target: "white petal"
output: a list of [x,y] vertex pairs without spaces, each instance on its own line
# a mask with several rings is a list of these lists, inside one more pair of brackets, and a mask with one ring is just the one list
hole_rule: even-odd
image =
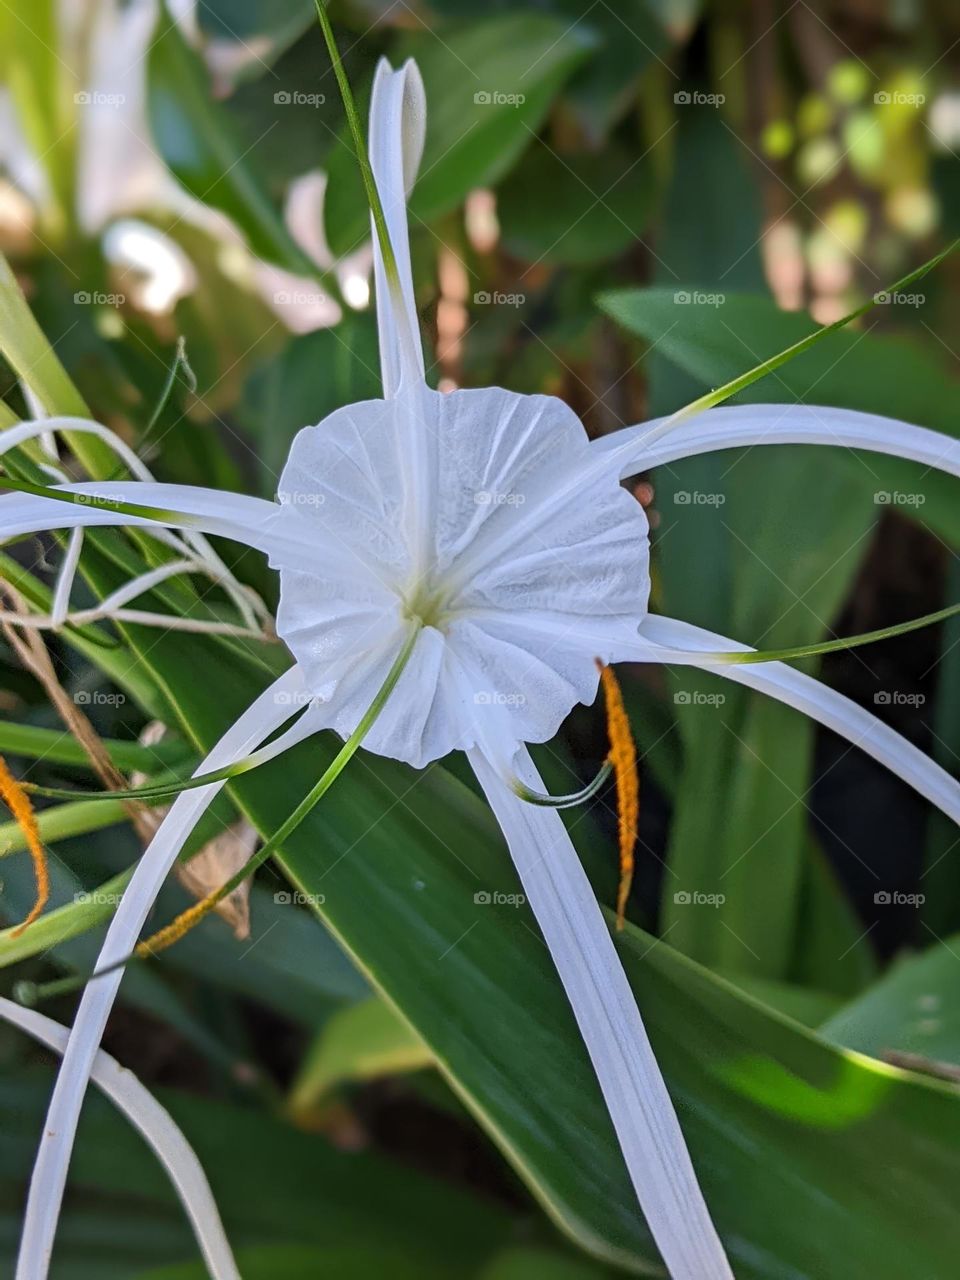
[[[97,1050],[90,1077],[143,1136],[165,1168],[191,1223],[206,1265],[214,1280],[239,1280],[239,1274],[209,1184],[195,1153],[170,1115],[133,1074],[102,1050]],[[37,1012],[0,997],[0,1016],[59,1054],[64,1053],[69,1037],[69,1029]]]
[[[30,1186],[16,1280],[41,1280],[47,1273],[70,1157],[84,1094],[98,1047],[124,972],[120,967],[90,981],[84,990],[50,1104]],[[192,829],[224,785],[221,781],[180,794],[139,862],[110,925],[96,964],[97,970],[106,970],[130,956],[155,898]],[[298,668],[291,669],[258,697],[225,734],[198,768],[197,773],[216,770],[247,755],[303,705],[303,682]],[[278,750],[316,731],[310,708],[292,730],[276,741]]]
[[[600,1085],[644,1216],[673,1280],[732,1280],[732,1273],[703,1198],[672,1103],[641,1020],[640,1014],[589,882],[558,813],[519,801],[478,750],[470,753],[472,765],[503,830],[528,901],[533,910],[569,1000]],[[522,781],[539,792],[544,786],[525,751],[518,765]]]
[[[423,387],[418,394],[348,406],[297,435],[280,482],[281,510],[273,530],[296,548],[311,545],[317,567],[306,572],[287,566],[281,553],[271,559],[282,575],[277,632],[292,650],[330,725],[347,737],[373,698],[400,646],[408,618],[420,617],[425,631],[389,704],[364,742],[368,749],[419,765],[475,742],[480,725],[495,721],[489,735],[538,742],[551,738],[576,701],[592,701],[598,683],[595,659],[616,660],[622,633],[632,644],[649,592],[647,521],[640,505],[621,487],[613,466],[592,462],[586,434],[570,408],[552,397],[519,395],[496,388],[439,394]],[[419,444],[422,468],[407,465]],[[412,710],[396,711],[409,692]],[[420,498],[423,484],[433,489],[431,498]]]
[[422,80],[415,62],[409,60],[396,72],[385,59],[380,59],[374,79],[369,122],[369,156],[399,274],[399,298],[390,287],[374,225],[373,236],[378,328],[384,396],[390,398],[397,394],[402,383],[423,381],[424,367],[412,279],[406,210],[406,203],[422,157],[426,125],[426,100]]
[[112,430],[93,420],[66,416],[58,416],[21,422],[0,432],[0,455],[31,439],[47,436],[54,432],[67,432],[93,435],[108,444],[137,479],[151,482],[153,478],[149,470],[135,452]]
[[679,425],[658,438],[653,438],[667,419],[663,418],[613,433],[596,442],[593,449],[616,462],[622,476],[694,455],[728,448],[766,444],[821,444],[878,452],[915,461],[960,477],[960,439],[883,416],[836,408],[796,404],[717,407]]
[[154,514],[150,518],[126,514],[109,508],[59,500],[20,492],[0,493],[0,542],[48,530],[84,527],[113,527],[180,528],[218,534],[285,560],[287,564],[316,567],[316,552],[308,545],[290,543],[285,526],[277,523],[283,512],[276,503],[231,492],[177,484],[133,481],[89,481],[50,486],[64,492],[85,495],[148,507]]
[[641,641],[634,660],[696,666],[764,693],[796,709],[839,734],[881,762],[955,821],[960,823],[960,783],[914,745],[862,707],[813,678],[781,662],[718,665],[709,652],[749,651],[749,647],[678,620],[650,615],[640,628]]

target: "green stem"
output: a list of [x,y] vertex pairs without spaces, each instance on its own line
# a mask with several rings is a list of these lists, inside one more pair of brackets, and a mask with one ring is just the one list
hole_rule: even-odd
[[[89,756],[81,744],[64,730],[5,722],[0,724],[0,753],[56,764],[89,768]],[[171,738],[148,748],[136,742],[106,738],[103,743],[113,764],[123,772],[156,770],[159,765],[169,768],[189,759],[190,752],[182,740]],[[70,792],[68,799],[82,799],[86,793]],[[107,793],[96,798],[112,798],[115,793]]]
[[275,757],[268,745],[240,760],[216,770],[188,777],[176,776],[166,781],[154,781],[135,788],[93,791],[50,787],[22,780],[20,785],[26,793],[47,798],[71,801],[93,802],[105,800],[116,800],[159,803],[174,798],[182,792],[203,787],[213,783],[229,780],[255,770]]
[[341,95],[363,182],[368,203],[371,210],[388,280],[394,290],[400,287],[399,273],[392,245],[389,238],[385,217],[370,163],[355,102],[342,63],[331,24],[322,0],[315,0],[315,7]]
[[698,658],[707,659],[720,665],[739,665],[798,659],[851,649],[899,636],[949,619],[960,613],[960,603],[906,622],[844,638],[781,649],[738,651],[706,651],[697,654]]

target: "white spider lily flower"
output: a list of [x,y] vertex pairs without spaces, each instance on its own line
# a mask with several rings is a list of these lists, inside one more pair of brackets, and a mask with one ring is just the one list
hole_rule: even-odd
[[[848,699],[779,663],[741,667],[729,654],[744,647],[648,614],[649,554],[647,518],[620,485],[621,476],[693,453],[776,439],[882,450],[960,475],[960,446],[943,435],[868,415],[803,407],[762,406],[712,410],[687,424],[646,424],[591,444],[573,412],[558,400],[492,388],[439,394],[427,388],[413,293],[405,205],[424,143],[425,102],[418,70],[409,62],[398,72],[380,63],[371,101],[371,158],[391,253],[373,236],[384,398],[343,408],[296,436],[275,503],[201,488],[139,482],[61,486],[73,503],[25,492],[0,500],[0,538],[44,529],[104,525],[185,528],[234,538],[266,553],[281,579],[277,630],[296,661],[286,679],[258,699],[200,766],[202,773],[235,762],[285,720],[294,691],[312,698],[308,713],[288,732],[297,738],[327,726],[346,736],[357,730],[416,629],[407,663],[364,740],[366,748],[420,767],[456,749],[466,750],[503,831],[589,1052],[644,1215],[674,1280],[727,1280],[732,1274],[699,1187],[681,1130],[603,917],[559,817],[520,798],[542,787],[525,745],[550,739],[573,706],[597,696],[597,659],[705,664],[793,705],[861,744],[955,818],[960,818],[960,785]],[[19,1280],[45,1276],[84,1087],[121,976],[114,970],[87,985],[51,1104],[31,1188],[18,1271]],[[110,927],[98,968],[107,969],[129,954],[158,887],[217,786],[181,795],[139,864]],[[88,504],[89,494],[105,496],[114,506]]]
[[[144,1137],[164,1167],[193,1227],[197,1242],[210,1273],[217,1280],[239,1280],[239,1274],[210,1187],[199,1160],[180,1129],[166,1110],[140,1082],[135,1075],[102,1050],[97,1051],[91,1073],[92,1080]],[[69,1038],[69,1029],[36,1011],[0,997],[0,1017],[59,1054],[63,1054]]]

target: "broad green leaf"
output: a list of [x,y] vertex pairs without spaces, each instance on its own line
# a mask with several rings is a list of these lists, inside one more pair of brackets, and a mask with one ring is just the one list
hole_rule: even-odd
[[600,1280],[621,1273],[584,1258],[569,1258],[549,1250],[526,1247],[519,1247],[504,1252],[479,1273],[477,1280]]
[[317,21],[312,0],[205,0],[197,12],[198,23],[206,44],[208,56],[215,57],[219,75],[234,82],[266,76],[277,58]]
[[430,1053],[419,1039],[388,1005],[378,998],[373,997],[332,1016],[317,1036],[306,1056],[291,1090],[289,1104],[294,1112],[309,1110],[335,1086],[344,1083],[374,1079],[385,1075],[406,1073],[429,1066],[432,1061]]
[[[871,335],[868,316],[865,333],[838,332],[744,391],[743,402],[802,402],[862,410],[893,417],[955,435],[960,434],[957,385],[937,353],[899,338]],[[667,288],[618,290],[601,296],[601,307],[629,331],[656,345],[658,353],[691,374],[701,389],[719,384],[813,332],[817,326],[804,314],[783,312],[765,298],[715,290],[712,303],[703,301],[707,290],[680,282]],[[828,451],[818,447],[808,451],[835,456],[858,485],[857,498],[863,504],[874,503],[876,494],[919,494],[921,501],[897,507],[953,543],[960,542],[960,519],[955,480],[937,471],[878,454],[860,455],[843,448]]]
[[31,0],[27,15],[17,11],[22,6],[5,4],[0,11],[0,75],[9,91],[21,132],[46,182],[46,198],[41,203],[45,234],[61,241],[72,218],[77,110],[83,106],[75,95],[80,86],[76,72],[70,65],[60,37],[57,0]]
[[[89,769],[89,757],[79,742],[64,731],[8,722],[0,725],[0,753],[32,759],[42,759],[45,763],[66,765]],[[148,748],[135,741],[116,739],[104,740],[103,744],[114,764],[123,771],[154,771],[161,766],[181,771],[189,760],[189,752],[182,741],[170,736]]]
[[651,213],[653,176],[646,161],[619,147],[608,147],[598,153],[559,153],[543,143],[535,145],[499,190],[497,209],[504,247],[511,255],[528,261],[581,265],[608,260],[617,256],[642,237]]
[[[238,940],[220,917],[210,916],[150,966],[136,965],[134,974],[175,971],[194,975],[205,981],[261,1002],[313,1031],[336,1006],[363,999],[368,993],[367,985],[330,936],[307,911],[293,902],[277,877],[252,886],[249,904],[250,937]],[[33,870],[26,860],[4,863],[0,914],[14,924],[0,931],[0,967],[7,967],[30,957],[50,954],[68,972],[84,972],[94,965],[96,950],[74,950],[62,945],[92,929],[97,937],[110,919],[131,872],[127,868],[97,882],[137,852],[129,839],[122,832],[110,844],[121,848],[104,866],[93,865],[95,851],[87,840],[80,855],[58,843],[50,862],[51,896],[49,909],[28,930],[17,935],[15,925],[26,913],[34,897]],[[158,926],[174,918],[191,900],[173,881],[161,893],[151,918]],[[222,829],[233,816],[229,805],[217,805],[186,846],[187,855]]]
[[919,954],[903,956],[872,986],[859,997],[833,1014],[821,1027],[821,1035],[835,1043],[881,1059],[890,1051],[914,1055],[932,1061],[960,1065],[960,1012],[956,999],[957,974],[960,961],[960,937],[954,936],[938,942],[931,938],[929,948]]
[[[14,371],[33,391],[47,412],[89,418],[89,411],[26,303],[22,290],[7,259],[0,253],[0,350]],[[112,460],[115,456],[103,443],[91,437],[80,437],[76,441],[78,455],[82,460],[101,461]]]
[[259,365],[245,385],[239,414],[256,446],[256,452],[262,468],[264,493],[274,496],[276,483],[294,436],[302,427],[319,423],[329,413],[343,405],[382,395],[375,324],[371,313],[349,314],[335,327],[292,339],[277,355]]
[[[676,670],[664,678],[683,737],[684,762],[674,799],[661,922],[672,943],[703,962],[782,982],[793,977],[806,847],[807,812],[802,799],[809,786],[814,730],[804,719],[785,708],[733,687],[716,676]],[[659,470],[654,477],[661,521],[654,545],[659,574],[658,610],[764,648],[787,646],[823,636],[858,562],[859,540],[874,517],[874,506],[851,503],[842,471],[800,449],[705,455]],[[713,111],[682,112],[677,133],[677,164],[658,247],[660,279],[695,279],[704,298],[733,285],[763,287],[758,251],[760,211],[737,148]],[[656,344],[649,360],[653,412],[669,412],[692,398],[702,388]],[[700,194],[705,186],[716,193],[709,219],[703,219]],[[718,321],[719,309],[705,303],[697,308]],[[798,530],[795,512],[803,508],[809,515]],[[856,942],[853,934],[838,951]]]
[[[478,19],[446,28],[441,40],[430,32],[403,39],[390,55],[396,63],[409,55],[416,58],[425,82],[428,105],[426,147],[411,203],[411,225],[428,222],[456,207],[471,189],[497,182],[506,174],[535,136],[562,84],[587,53],[593,40],[589,32],[568,21],[528,10]],[[335,252],[344,254],[369,235],[369,219],[351,146],[345,141],[331,154],[325,216],[328,239]]]
[[[501,1208],[372,1153],[339,1153],[322,1137],[297,1132],[267,1115],[207,1098],[161,1091],[159,1095],[197,1152],[210,1181],[231,1242],[241,1255],[266,1246],[330,1251],[330,1257],[345,1257],[363,1241],[421,1268],[423,1276],[457,1280],[464,1255],[483,1262],[507,1243],[515,1219]],[[140,1138],[93,1088],[85,1106],[70,1177],[78,1196],[68,1203],[59,1239],[65,1261],[82,1260],[85,1252],[99,1254],[106,1269],[86,1274],[89,1278],[115,1275],[126,1258],[138,1261],[120,1274],[129,1275],[148,1265],[180,1263],[197,1255],[188,1224],[163,1172]],[[25,1181],[32,1163],[50,1083],[49,1073],[5,1072],[0,1087],[0,1111],[5,1139],[0,1152],[0,1175],[6,1188]],[[146,1256],[123,1230],[127,1212],[144,1214],[166,1230],[161,1249],[152,1241]],[[105,1240],[82,1230],[84,1208],[92,1202],[113,1208],[113,1228]],[[1,1242],[8,1258],[15,1247],[16,1235]]]
[[657,20],[649,0],[623,0],[617,5],[599,5],[585,8],[581,0],[558,0],[557,11],[584,22],[600,36],[600,46],[577,71],[564,92],[564,105],[571,110],[577,123],[594,146],[605,140],[610,129],[629,109],[636,95],[640,79],[649,66],[667,55],[670,42]]
[[293,272],[313,277],[317,270],[292,239],[277,208],[256,171],[256,149],[269,146],[274,129],[283,134],[279,115],[264,136],[243,142],[237,135],[224,109],[211,101],[207,74],[197,55],[186,45],[176,25],[162,13],[148,56],[148,106],[150,126],[156,148],[176,178],[195,198],[225,212],[244,233],[254,253]]
[[809,833],[806,842],[806,851],[798,909],[796,953],[792,978],[815,991],[830,991],[843,998],[849,998],[861,991],[877,976],[878,964],[871,939],[847,898],[824,852]]
[[726,972],[720,970],[718,974],[761,1003],[807,1027],[817,1028],[838,1011],[843,1002],[842,998],[830,992],[820,991],[807,986],[776,982],[743,974],[736,971]]
[[[358,1242],[336,1247],[276,1246],[237,1251],[236,1262],[244,1280],[302,1280],[306,1277],[334,1277],[338,1280],[378,1280],[387,1275],[393,1280],[450,1280],[450,1268],[423,1259],[405,1257],[386,1247]],[[207,1280],[208,1273],[202,1262],[154,1269],[137,1275],[136,1280]],[[375,1226],[371,1222],[371,1231],[375,1233]]]
[[[112,800],[66,802],[44,810],[38,814],[38,827],[43,843],[47,844],[111,826],[124,820],[125,812],[121,802]],[[23,832],[15,821],[0,824],[0,858],[23,851],[26,847]]]

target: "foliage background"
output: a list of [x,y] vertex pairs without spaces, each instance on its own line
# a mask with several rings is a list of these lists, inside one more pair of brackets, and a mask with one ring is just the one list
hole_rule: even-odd
[[[556,0],[475,5],[360,1],[331,6],[352,83],[364,101],[377,57],[418,58],[431,109],[426,154],[411,210],[414,270],[432,377],[441,386],[495,384],[564,396],[595,436],[673,409],[786,345],[877,292],[959,232],[960,28],[949,4]],[[526,908],[482,900],[517,890],[505,853],[456,760],[423,776],[363,756],[251,894],[249,938],[212,919],[158,961],[129,972],[106,1046],[164,1096],[205,1162],[247,1276],[590,1277],[656,1268],[574,1028]],[[879,765],[785,709],[698,674],[636,670],[623,673],[644,768],[640,868],[621,948],[739,1276],[952,1276],[958,1158],[957,857],[953,830]],[[212,0],[190,5],[16,2],[1,9],[0,238],[46,335],[95,415],[133,442],[160,478],[271,494],[293,433],[339,405],[378,393],[365,208],[332,76],[309,2]],[[635,491],[654,521],[655,608],[767,648],[879,628],[960,599],[958,502],[944,478],[903,463],[820,448],[715,454],[638,478]],[[50,642],[61,679],[127,771],[189,762],[283,661],[276,648],[99,627],[97,645],[66,634]],[[903,302],[881,302],[861,322],[750,390],[756,400],[831,404],[884,413],[958,434],[953,260]],[[198,1275],[185,1222],[139,1141],[91,1097],[54,1273],[75,1278]],[[138,843],[118,804],[52,806],[43,813],[61,925],[0,942],[9,987],[89,969],[110,904],[95,891],[137,857]],[[949,625],[827,660],[819,673],[957,772],[960,630]],[[13,1032],[1,1032],[0,1243],[9,1257],[49,1079],[49,1065]],[[38,685],[2,647],[0,748],[33,780],[80,785],[89,775]],[[269,832],[304,793],[330,747],[326,741],[232,790],[203,834],[209,838],[244,815]],[[556,790],[592,775],[605,751],[603,721],[581,708],[540,760]],[[571,825],[603,903],[615,897],[615,814],[607,795]],[[11,824],[0,829],[5,923],[20,920],[32,896],[30,872]],[[2,574],[43,597],[60,551],[51,539],[16,547]],[[111,534],[85,552],[86,590],[102,596],[132,545]],[[181,334],[197,385],[180,369],[170,402],[150,424]],[[256,556],[223,546],[238,574],[270,597],[270,578]],[[1,388],[13,413],[31,413],[12,367]],[[160,604],[196,613],[223,605],[188,592]],[[160,749],[136,744],[152,720],[169,726]],[[158,925],[186,900],[173,884],[157,906]],[[71,998],[50,1005],[69,1022]]]

